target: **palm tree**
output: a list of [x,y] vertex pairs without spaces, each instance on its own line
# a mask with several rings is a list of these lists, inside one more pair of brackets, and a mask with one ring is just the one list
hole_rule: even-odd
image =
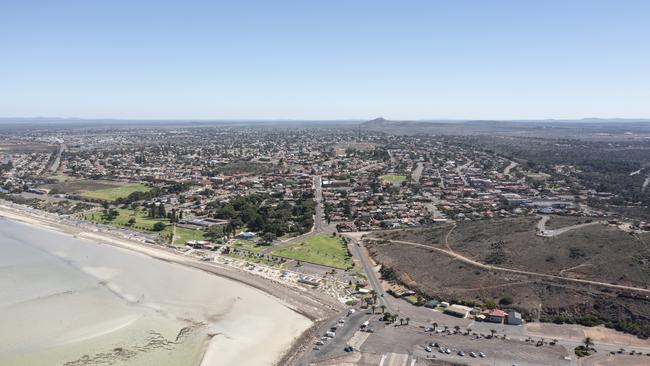
[[383,303],[380,307],[382,311],[382,314],[386,313],[385,312],[386,307]]
[[377,301],[377,295],[376,291],[372,290],[371,289],[370,294],[372,297],[374,303],[378,302]]
[[406,323],[406,325],[408,325],[410,321],[410,317],[406,317],[405,319]]
[[590,337],[586,337],[583,341],[585,347],[587,351],[592,347],[594,346],[594,342],[593,341]]
[[490,329],[491,337],[494,337],[494,335],[497,331],[494,329]]
[[399,318],[400,324],[400,326],[403,324],[404,318]]
[[455,332],[459,332],[460,328],[457,324],[455,327],[454,325],[454,328]]
[[434,333],[437,327],[438,327],[438,323],[437,322],[433,322],[432,324],[433,330]]
[[449,328],[447,325],[444,325],[444,331],[447,332]]
[[373,315],[375,313],[376,305],[372,304],[374,305],[371,306],[372,312]]
[[467,328],[466,332],[466,336],[467,335],[471,334],[472,330],[471,328]]

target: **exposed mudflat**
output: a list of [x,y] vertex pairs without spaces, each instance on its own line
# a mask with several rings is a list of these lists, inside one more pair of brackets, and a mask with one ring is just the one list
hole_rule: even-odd
[[184,266],[153,259],[145,255],[107,245],[102,245],[0,218],[0,341],[0,364],[15,365],[243,365],[269,365],[274,363],[300,334],[312,324],[309,320],[288,308],[274,297],[245,285]]

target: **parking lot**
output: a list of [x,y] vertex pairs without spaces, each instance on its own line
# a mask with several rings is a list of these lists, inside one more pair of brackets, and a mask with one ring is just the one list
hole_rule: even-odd
[[[441,360],[481,365],[552,365],[563,366],[572,364],[565,357],[570,356],[569,351],[560,345],[553,346],[547,345],[537,346],[533,343],[511,340],[478,338],[472,335],[437,333],[427,332],[416,326],[388,326],[370,336],[361,348],[362,352],[383,354],[387,353],[408,354],[412,355],[419,359],[433,358]],[[449,353],[440,353],[440,348],[449,348]],[[480,351],[484,353],[485,359],[479,356]],[[476,357],[471,357],[470,352],[475,352]],[[459,355],[460,350],[465,354],[463,356]],[[431,352],[425,350],[428,345]]]
[[[356,332],[360,329],[362,324],[372,316],[363,311],[358,311],[348,316],[343,316],[338,318],[346,321],[340,324],[336,319],[328,323],[321,333],[318,339],[314,339],[314,348],[318,347],[319,349],[311,349],[313,359],[325,359],[339,356],[346,353],[345,349],[349,344],[350,340]],[[326,336],[326,332],[333,327],[337,328],[332,332],[336,335],[332,337]],[[323,345],[316,345],[317,340],[322,340]]]

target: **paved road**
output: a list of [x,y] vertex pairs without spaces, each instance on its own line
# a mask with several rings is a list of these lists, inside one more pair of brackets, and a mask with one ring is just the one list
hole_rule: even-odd
[[50,166],[48,170],[53,173],[56,173],[58,170],[60,165],[61,157],[62,153],[65,151],[66,147],[65,143],[61,143],[57,152],[56,155],[55,159]]
[[550,220],[550,216],[546,215],[542,215],[541,219],[537,224],[537,231],[539,236],[548,237],[554,237],[562,234],[571,230],[577,229],[593,225],[605,223],[602,221],[592,221],[592,222],[573,225],[551,230],[547,230],[545,225]]
[[440,186],[442,189],[446,189],[445,188],[444,178],[443,178],[439,169],[436,169],[437,175],[440,180]]
[[463,171],[473,163],[473,161],[470,161],[465,164],[456,168],[456,171],[459,176],[463,182],[464,185],[467,186],[467,181]]
[[[327,359],[339,356],[346,353],[344,349],[347,347],[350,340],[356,331],[360,329],[361,324],[371,317],[363,311],[358,311],[350,316],[346,316],[347,310],[339,313],[323,324],[323,325],[317,332],[318,338],[312,339],[310,348],[296,364],[300,366],[305,366],[317,360]],[[318,346],[320,350],[312,349],[316,346],[315,342],[325,335],[325,333],[333,326],[338,326],[335,332],[336,336],[324,342],[326,344]],[[342,318],[346,320],[345,325],[341,326],[336,322]]]
[[555,275],[519,270],[483,264],[452,251],[423,244],[406,241],[379,239],[367,239],[365,240],[382,241],[387,241],[393,243],[408,245],[435,251],[445,254],[458,260],[483,269],[504,272],[520,274],[566,281],[612,288],[645,293],[650,293],[650,289],[627,286],[595,281],[571,278]]
[[326,224],[324,221],[324,210],[323,206],[322,185],[322,176],[318,175],[314,177],[314,190],[315,192],[314,196],[315,206],[314,229],[313,231],[318,232],[324,231]]
[[377,295],[379,305],[384,305],[386,311],[393,312],[391,305],[385,298],[387,294],[384,291],[380,281],[377,277],[369,258],[366,254],[361,242],[354,239],[349,236],[350,240],[350,245],[352,256],[358,258],[363,271],[364,271],[370,285]]
[[510,176],[510,173],[511,169],[512,169],[518,165],[518,163],[511,161],[510,160],[510,164],[504,169],[503,174],[506,176]]
[[421,178],[422,173],[424,168],[424,163],[420,162],[418,162],[416,167],[413,171],[411,175],[411,182],[415,184],[419,183]]

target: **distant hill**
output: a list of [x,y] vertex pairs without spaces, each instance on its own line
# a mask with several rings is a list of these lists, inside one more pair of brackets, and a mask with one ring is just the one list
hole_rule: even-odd
[[489,120],[442,120],[420,121],[392,121],[380,117],[360,124],[363,130],[398,135],[415,135],[419,134],[444,135],[510,135],[536,137],[571,137],[576,138],[594,136],[618,135],[627,137],[631,134],[637,137],[650,136],[650,119],[602,119],[594,118],[575,120],[513,120],[509,121]]

